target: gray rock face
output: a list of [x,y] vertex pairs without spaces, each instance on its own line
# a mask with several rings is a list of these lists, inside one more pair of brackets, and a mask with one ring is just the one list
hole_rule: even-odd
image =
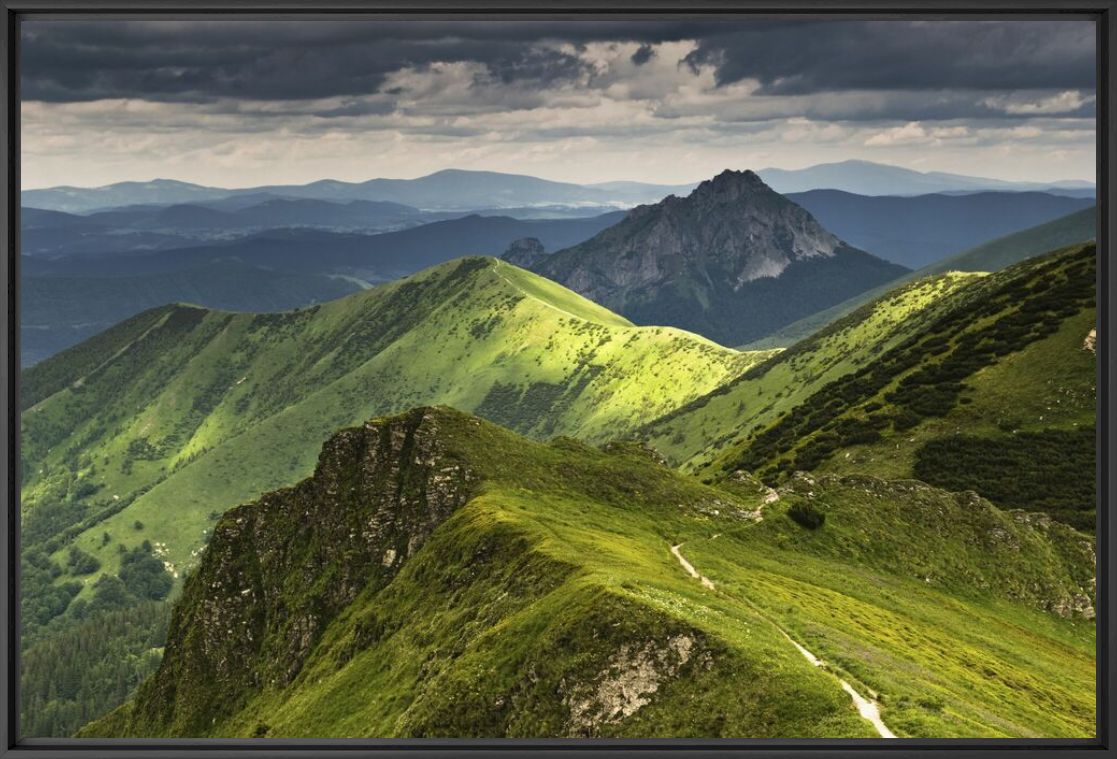
[[[734,290],[755,279],[780,276],[793,260],[832,256],[842,242],[823,228],[807,211],[770,189],[755,173],[727,171],[702,183],[686,198],[671,196],[654,205],[639,206],[631,211],[624,221],[580,245],[556,254],[537,268],[540,273],[562,275],[564,267],[568,269],[568,286],[595,300],[608,297],[620,288],[667,283],[688,265],[703,270],[712,266],[730,273]],[[576,256],[580,265],[569,266]]]
[[541,262],[547,255],[541,241],[533,237],[515,239],[500,258],[519,267],[529,268]]
[[658,204],[635,207],[621,222],[581,244],[534,261],[529,268],[639,323],[679,326],[732,345],[826,307],[901,274],[905,270],[850,247],[821,226],[809,212],[772,190],[752,171],[728,171],[700,184],[687,198],[669,196]]

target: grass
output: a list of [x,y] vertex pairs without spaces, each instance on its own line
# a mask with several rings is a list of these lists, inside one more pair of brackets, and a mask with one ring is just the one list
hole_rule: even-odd
[[[31,403],[23,415],[24,509],[32,512],[42,504],[77,503],[72,530],[50,544],[48,552],[61,561],[71,544],[96,557],[107,574],[119,570],[118,543],[131,548],[146,540],[164,547],[162,557],[179,578],[194,565],[213,528],[212,516],[268,490],[293,483],[312,471],[320,444],[337,428],[425,403],[444,403],[480,412],[530,436],[576,435],[592,441],[623,437],[634,428],[739,374],[768,354],[742,354],[673,328],[639,328],[557,285],[494,259],[472,258],[448,263],[404,280],[309,309],[278,314],[232,314],[179,305],[142,314],[95,340],[32,368],[23,379]],[[86,598],[97,574],[82,576]]]
[[[911,283],[784,352],[741,354],[673,329],[638,328],[557,286],[491,259],[466,259],[320,307],[278,315],[233,315],[180,305],[143,315],[31,372],[24,449],[30,532],[60,568],[74,545],[115,574],[125,547],[147,540],[185,581],[161,668],[132,702],[87,728],[86,735],[343,736],[587,736],[872,737],[839,685],[838,677],[875,696],[888,727],[903,737],[1089,737],[1094,729],[1093,537],[1021,510],[1004,472],[969,467],[973,435],[1012,454],[1008,467],[1030,467],[1047,455],[1051,434],[1085,438],[1094,415],[1094,355],[1081,345],[1093,322],[1093,247],[1084,245],[986,276],[952,274]],[[476,412],[522,434],[446,409],[423,409],[333,434],[336,428],[433,400]],[[594,445],[636,431],[698,478],[667,468],[639,443]],[[781,628],[826,660],[827,668],[813,668],[782,635]],[[919,465],[921,476],[950,488],[972,487],[997,502],[908,481]],[[689,577],[669,551],[678,544],[714,589]],[[1060,476],[1092,478],[1093,463],[1074,456]],[[74,576],[39,573],[61,591]],[[312,481],[256,498],[316,471]],[[750,472],[780,487],[777,500]]]
[[[1092,571],[1090,539],[1068,528],[1043,526],[924,485],[895,485],[867,478],[795,483],[774,503],[762,505],[762,490],[746,478],[722,488],[708,487],[665,467],[634,445],[603,452],[572,440],[543,445],[449,410],[425,410],[342,433],[326,448],[316,484],[278,493],[229,513],[174,614],[163,667],[130,704],[87,728],[84,735],[349,736],[591,736],[873,737],[840,687],[838,675],[877,695],[885,722],[902,737],[1092,736],[1094,721],[1093,623],[1043,611],[1078,592]],[[409,489],[451,470],[470,483],[468,495],[394,572],[372,571],[363,587],[336,605],[328,588],[307,592],[301,568],[318,530],[284,532],[288,517],[308,510],[327,531],[354,508],[330,495],[333,482],[406,482]],[[304,654],[275,658],[275,633],[310,604],[319,616]],[[365,560],[379,568],[380,543],[361,559],[369,538],[342,536],[331,554],[358,578]],[[404,438],[424,454],[400,469],[365,468],[385,455],[362,453]],[[823,526],[807,531],[786,516],[792,505],[810,499],[828,515]],[[717,585],[706,589],[685,572],[668,550],[681,542],[687,558]],[[826,660],[827,669],[813,668],[779,632],[785,628]],[[232,661],[219,696],[198,668]],[[244,583],[283,588],[242,604]],[[218,568],[247,555],[267,557],[232,574]],[[238,670],[264,673],[260,683],[242,679]],[[254,633],[229,637],[223,630],[243,625]],[[294,676],[272,681],[267,673],[293,669]],[[906,550],[907,545],[932,545],[928,552]]]
[[[805,400],[722,451],[700,471],[709,478],[742,468],[771,483],[784,480],[795,470],[830,472],[868,472],[887,478],[911,477],[917,450],[945,436],[961,434],[1014,435],[1017,431],[1091,426],[1094,414],[1094,354],[1081,346],[1096,317],[1093,299],[1095,249],[1091,243],[1035,259],[974,282],[943,302],[943,308],[923,328],[855,372],[822,386]],[[1093,456],[1073,458],[1078,477],[1093,481]],[[1028,504],[1001,502],[1006,508]]]
[[879,355],[924,328],[949,300],[950,296],[979,275],[950,274],[909,284],[843,318],[793,348],[773,354],[771,358],[733,380],[651,423],[642,432],[642,437],[673,462],[691,471],[778,418],[780,413],[801,403],[830,382],[872,365]]
[[789,346],[808,337],[828,324],[883,296],[903,283],[950,272],[993,272],[1053,250],[1094,239],[1097,232],[1097,214],[1095,206],[982,244],[906,275],[897,280],[871,289],[837,305],[806,317],[789,325],[766,337],[742,346],[746,350],[767,350]]

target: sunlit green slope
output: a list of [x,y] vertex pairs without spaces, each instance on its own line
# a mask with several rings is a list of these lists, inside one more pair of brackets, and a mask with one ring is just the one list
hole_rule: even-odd
[[774,421],[780,414],[804,401],[825,384],[871,365],[885,351],[923,329],[941,309],[948,296],[980,275],[953,273],[908,284],[867,305],[713,391],[650,424],[640,435],[672,461],[689,469],[699,466],[723,449],[747,438],[749,434]]
[[[774,495],[745,475],[711,488],[659,464],[651,453],[633,444],[596,448],[565,438],[543,445],[450,409],[423,409],[340,432],[324,446],[314,478],[228,512],[176,607],[161,668],[130,703],[84,729],[84,736],[397,736],[876,737],[882,733],[859,714],[842,683],[878,708],[883,728],[900,737],[1087,737],[1094,731],[1094,631],[1090,616],[1093,541],[1068,527],[997,509],[978,497],[948,493],[914,482],[889,483],[872,478],[795,479]],[[804,512],[825,513],[825,522],[811,530],[800,524]]]
[[793,471],[858,472],[889,478],[913,477],[952,490],[974,490],[1004,507],[1047,513],[1087,531],[1094,527],[1096,357],[1092,337],[1095,326],[1096,248],[1092,242],[1036,258],[973,282],[942,302],[943,310],[920,329],[855,372],[818,388],[813,394],[756,428],[746,415],[740,419],[749,434],[716,452],[702,476],[717,478],[739,469],[773,483],[784,481]]
[[951,271],[974,272],[992,272],[1059,248],[1095,239],[1097,232],[1097,208],[1091,207],[1048,222],[995,239],[949,257],[904,276],[897,280],[869,290],[833,307],[818,312],[793,323],[767,337],[743,346],[747,349],[767,349],[788,346],[885,294],[903,283]]
[[309,309],[281,314],[236,314],[178,305],[145,313],[25,372],[22,430],[25,511],[67,505],[46,548],[61,564],[71,543],[99,559],[102,571],[115,572],[123,552],[147,539],[174,573],[191,566],[217,516],[225,509],[310,474],[321,442],[337,427],[433,401],[471,410],[530,436],[576,435],[593,441],[617,437],[736,376],[767,354],[742,354],[673,328],[636,328],[622,318],[550,282],[494,259],[470,258],[447,263],[398,282]]

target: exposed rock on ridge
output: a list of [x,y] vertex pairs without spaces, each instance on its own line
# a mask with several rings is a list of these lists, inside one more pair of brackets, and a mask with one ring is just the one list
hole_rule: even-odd
[[287,684],[294,679],[321,632],[363,589],[386,585],[435,528],[468,500],[474,475],[443,448],[439,438],[437,409],[421,408],[402,416],[340,431],[323,446],[315,474],[292,488],[277,491],[227,513],[218,525],[199,572],[189,580],[170,624],[165,658],[159,674],[143,686],[154,691],[171,688],[174,693],[140,693],[134,702],[139,719],[146,708],[173,709],[173,714],[149,715],[153,724],[174,724],[182,734],[205,730],[215,717],[233,712],[246,690]]

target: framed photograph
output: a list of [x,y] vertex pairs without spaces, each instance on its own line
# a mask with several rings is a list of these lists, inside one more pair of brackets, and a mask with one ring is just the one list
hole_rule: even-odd
[[469,755],[761,757],[1113,756],[1113,513],[1111,183],[1113,2],[703,2],[235,2],[0,0],[4,10],[3,403],[6,518],[3,528],[3,757],[423,757]]

